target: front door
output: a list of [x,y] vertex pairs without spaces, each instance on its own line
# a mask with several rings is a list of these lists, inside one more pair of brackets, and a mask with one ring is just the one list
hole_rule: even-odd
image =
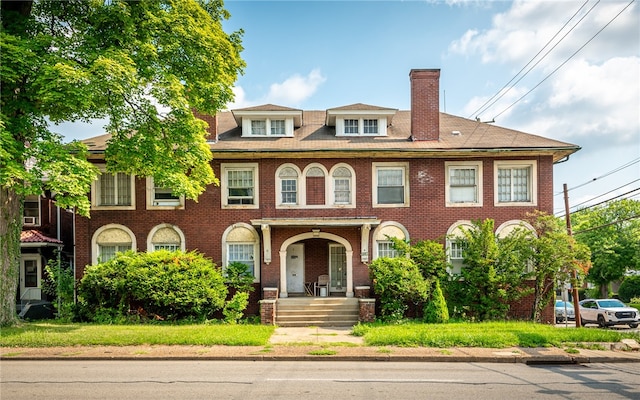
[[304,248],[303,244],[293,244],[288,246],[287,251],[286,267],[287,279],[287,293],[305,293],[304,284]]
[[20,300],[41,300],[41,280],[42,272],[40,259],[40,255],[29,255],[21,257],[20,263]]
[[330,256],[329,258],[330,268],[330,292],[346,292],[347,263],[346,262],[346,250],[343,245],[335,244],[330,244],[329,252]]

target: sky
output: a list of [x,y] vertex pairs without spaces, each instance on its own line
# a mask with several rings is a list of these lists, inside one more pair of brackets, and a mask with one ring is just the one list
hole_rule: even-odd
[[[227,107],[233,109],[269,103],[307,110],[322,110],[357,103],[408,110],[410,106],[410,69],[440,69],[440,111],[454,115],[492,121],[497,125],[578,145],[582,149],[554,167],[554,214],[564,215],[563,184],[567,185],[571,211],[616,198],[640,198],[640,14],[640,6],[636,0],[475,1],[449,0],[397,1],[260,1],[226,0],[225,7],[232,16],[222,24],[226,32],[244,29],[242,58],[248,63],[235,88],[236,100]],[[54,129],[69,139],[83,139],[103,134],[100,124],[98,120],[91,125],[79,123],[60,125]]]

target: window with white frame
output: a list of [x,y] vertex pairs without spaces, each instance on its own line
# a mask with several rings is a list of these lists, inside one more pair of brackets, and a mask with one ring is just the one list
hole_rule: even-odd
[[469,221],[458,221],[448,229],[446,239],[446,248],[449,264],[450,262],[449,273],[453,275],[457,275],[461,274],[464,263],[464,252],[466,251],[467,245],[465,231],[475,229],[474,225]]
[[359,120],[357,119],[345,119],[344,122],[344,134],[359,134]]
[[131,250],[136,248],[133,232],[124,226],[116,224],[109,224],[98,229],[93,235],[92,242],[93,255],[92,260],[94,264],[106,262],[114,258],[120,252]]
[[255,278],[255,282],[259,281],[260,276],[259,259],[259,237],[256,231],[251,225],[244,223],[236,223],[226,229],[222,236],[223,250],[223,265],[226,266],[234,262],[239,262],[247,265],[249,269]]
[[510,161],[508,162],[495,162],[495,172],[496,186],[495,201],[497,205],[507,205],[511,204],[522,205],[536,205],[536,172],[536,163],[531,161]]
[[251,134],[254,135],[265,135],[267,134],[266,125],[266,120],[251,120]]
[[114,174],[108,173],[103,171],[99,176],[92,186],[92,206],[97,207],[127,209],[131,209],[135,208],[134,186],[134,176],[119,172]]
[[394,258],[398,256],[398,253],[394,246],[393,242],[389,240],[380,240],[382,241],[377,241],[378,251],[378,257],[385,257]]
[[445,194],[447,206],[482,206],[482,170],[480,162],[445,162],[446,175],[446,190]]
[[40,215],[40,196],[27,196],[24,201],[23,208],[23,224],[26,225],[39,226],[41,218]]
[[244,164],[240,163],[238,164],[222,164],[222,178],[221,182],[222,196],[223,207],[239,207],[258,208],[258,202],[257,163],[248,163]]
[[284,119],[280,120],[276,120],[272,119],[271,121],[270,119],[270,134],[276,136],[282,136],[286,134],[285,120]]
[[334,200],[334,204],[339,205],[347,205],[352,203],[352,191],[351,189],[353,180],[351,171],[345,167],[337,167],[332,173],[333,184]]
[[292,167],[285,167],[279,170],[278,179],[280,183],[281,197],[281,204],[294,205],[298,204],[298,181],[299,175],[297,171]]
[[373,194],[374,200],[374,206],[408,206],[408,185],[407,178],[408,164],[404,163],[392,164],[394,163],[374,163],[374,190]]
[[248,269],[252,275],[255,271],[254,260],[255,247],[254,243],[229,243],[227,249],[228,259],[228,263],[239,262],[248,266]]
[[155,209],[169,208],[173,209],[177,207],[184,208],[184,196],[175,195],[171,189],[162,187],[156,185],[152,177],[147,177],[147,208]]
[[378,128],[378,120],[376,119],[364,119],[363,122],[363,133],[365,134],[372,135],[376,135],[379,133]]

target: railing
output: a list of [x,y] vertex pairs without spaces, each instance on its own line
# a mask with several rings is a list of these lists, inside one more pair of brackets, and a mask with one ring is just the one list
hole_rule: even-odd
[[[20,301],[21,309],[24,309],[31,301],[35,300],[40,301],[42,298],[42,292],[41,288],[35,287],[29,287],[24,289],[24,293],[22,293],[20,297]],[[30,294],[30,296],[26,295]]]

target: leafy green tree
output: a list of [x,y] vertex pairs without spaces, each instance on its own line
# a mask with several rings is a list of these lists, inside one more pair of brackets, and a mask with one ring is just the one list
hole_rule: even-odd
[[640,298],[640,275],[634,275],[630,276],[626,276],[620,286],[618,291],[619,299],[625,303],[629,303],[632,298]]
[[578,242],[588,246],[591,251],[591,260],[592,266],[588,273],[586,279],[599,287],[601,296],[608,297],[610,283],[622,279],[628,270],[640,270],[640,200],[624,199],[605,204],[601,206],[579,210],[571,215],[572,226],[575,238]]
[[50,130],[50,123],[107,118],[106,131],[112,134],[106,153],[107,171],[154,177],[156,183],[190,199],[196,199],[208,185],[217,182],[210,165],[211,153],[206,142],[206,123],[196,117],[199,113],[213,115],[233,98],[233,84],[246,65],[240,57],[242,31],[226,34],[221,21],[229,17],[221,0],[26,0],[1,2],[0,53],[0,277],[0,326],[16,323],[15,304],[20,249],[21,209],[25,195],[55,192],[57,205],[63,208],[74,208],[81,215],[88,215],[90,206],[87,194],[99,171],[86,161],[86,147],[78,142],[63,143],[63,138]]
[[[579,286],[582,277],[589,266],[590,253],[588,247],[576,242],[574,238],[568,235],[566,228],[562,226],[562,221],[550,215],[540,212],[535,212],[527,215],[527,221],[535,228],[535,236],[526,237],[519,242],[519,251],[525,254],[531,253],[525,257],[533,271],[535,279],[534,301],[532,315],[533,321],[540,321],[542,311],[554,298],[555,293],[554,289],[556,284],[560,282],[571,282],[574,287]],[[578,280],[574,279],[574,271]]]

